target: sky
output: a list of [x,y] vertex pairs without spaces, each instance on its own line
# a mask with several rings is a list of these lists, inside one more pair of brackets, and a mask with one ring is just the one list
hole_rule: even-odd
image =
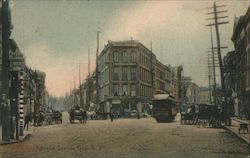
[[[26,58],[26,62],[31,68],[40,70],[46,73],[46,87],[51,95],[62,96],[74,86],[74,81],[78,86],[79,63],[81,68],[81,78],[85,79],[88,73],[88,46],[90,50],[91,72],[95,67],[96,37],[96,31],[100,30],[100,52],[108,40],[115,41],[119,41],[128,40],[132,38],[139,41],[150,49],[150,40],[152,44],[153,51],[161,62],[167,65],[169,64],[173,66],[179,65],[183,65],[183,74],[192,78],[194,82],[201,86],[208,86],[207,67],[207,49],[211,47],[210,36],[210,29],[204,25],[211,23],[206,18],[212,17],[206,14],[212,9],[206,9],[213,5],[213,1],[209,0],[197,1],[185,0],[147,1],[139,0],[135,1],[127,0],[89,0],[87,1],[81,0],[11,0],[12,22],[14,26],[11,37],[15,39],[20,49],[24,54]],[[221,46],[228,46],[228,49],[223,50],[223,55],[234,49],[231,39],[235,17],[238,17],[245,14],[250,3],[250,0],[216,1],[218,5],[225,4],[228,11],[229,12],[223,15],[228,15],[229,24],[220,26],[221,42]]]

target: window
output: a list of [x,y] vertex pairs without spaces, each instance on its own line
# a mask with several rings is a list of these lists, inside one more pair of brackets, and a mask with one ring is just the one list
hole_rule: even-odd
[[136,67],[131,67],[131,80],[134,81],[136,80]]
[[127,57],[128,59],[127,54],[128,53],[124,51],[122,54],[123,56],[123,63],[127,63],[128,61]]
[[119,55],[117,51],[116,50],[113,54],[113,61],[115,62],[119,62]]
[[123,90],[122,87],[123,89],[122,85],[119,85],[119,94],[120,96],[123,95]]
[[136,85],[135,84],[131,84],[131,96],[136,96]]
[[128,79],[128,68],[126,67],[122,67],[122,79],[123,81],[127,81]]
[[128,85],[127,84],[123,84],[122,87],[123,94],[122,92],[122,94],[123,96],[127,96],[128,94]]
[[136,62],[136,53],[137,52],[133,51],[131,53],[131,62]]
[[113,70],[113,80],[119,80],[119,67],[114,67]]
[[118,96],[119,88],[118,84],[114,84],[113,87],[113,94],[114,96]]
[[123,62],[123,53],[119,53],[119,62]]

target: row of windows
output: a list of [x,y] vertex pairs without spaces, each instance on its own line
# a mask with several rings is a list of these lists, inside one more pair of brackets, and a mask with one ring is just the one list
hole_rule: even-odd
[[156,69],[156,77],[160,78],[160,79],[164,80],[165,74],[164,76],[164,72],[158,69]]
[[136,79],[136,67],[114,67],[113,70],[113,80],[117,81],[120,80],[126,81],[130,80],[135,81]]
[[156,88],[161,90],[165,91],[165,83],[161,81],[157,80],[156,83]]
[[126,96],[130,95],[132,96],[136,96],[136,86],[135,84],[131,84],[130,86],[127,84],[119,84],[121,85],[117,84],[114,84],[113,87],[113,95],[116,96]]
[[140,87],[140,95],[144,97],[151,97],[152,95],[152,88],[149,86],[148,86],[141,84]]
[[151,61],[152,62],[153,61],[149,58],[142,52],[140,56],[140,61],[142,65],[150,69],[152,65]]
[[109,81],[109,71],[110,70],[106,69],[99,75],[99,79],[98,77],[99,81],[98,79],[99,84],[102,84],[108,81]]
[[108,56],[110,54],[106,53],[99,59],[98,64],[99,68],[101,69],[105,67],[107,61],[108,62],[109,61]]
[[136,53],[135,51],[131,51],[129,54],[127,51],[120,52],[117,51],[113,52],[113,62],[125,63],[132,62],[136,62]]
[[143,68],[140,68],[140,80],[148,83],[151,83],[152,79],[152,75],[151,72]]

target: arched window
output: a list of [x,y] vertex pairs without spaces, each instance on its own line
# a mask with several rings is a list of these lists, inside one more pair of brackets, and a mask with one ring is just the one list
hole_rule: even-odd
[[119,55],[117,51],[113,52],[113,62],[119,62]]
[[122,59],[123,57],[123,63],[129,62],[128,61],[127,52],[125,51],[121,54],[123,55]]
[[130,59],[131,57],[131,62],[136,62],[136,53],[137,52],[133,51],[131,53]]

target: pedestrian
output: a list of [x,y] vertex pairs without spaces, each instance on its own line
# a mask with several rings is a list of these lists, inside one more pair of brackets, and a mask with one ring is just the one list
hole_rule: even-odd
[[84,110],[83,114],[84,118],[84,120],[83,120],[85,124],[87,121],[87,112]]
[[111,122],[113,122],[114,116],[112,112],[110,112],[110,116]]
[[25,114],[25,119],[24,120],[25,124],[24,125],[24,130],[25,128],[26,126],[27,128],[26,129],[27,131],[29,127],[29,123],[31,120],[31,114],[29,112],[26,116]]

